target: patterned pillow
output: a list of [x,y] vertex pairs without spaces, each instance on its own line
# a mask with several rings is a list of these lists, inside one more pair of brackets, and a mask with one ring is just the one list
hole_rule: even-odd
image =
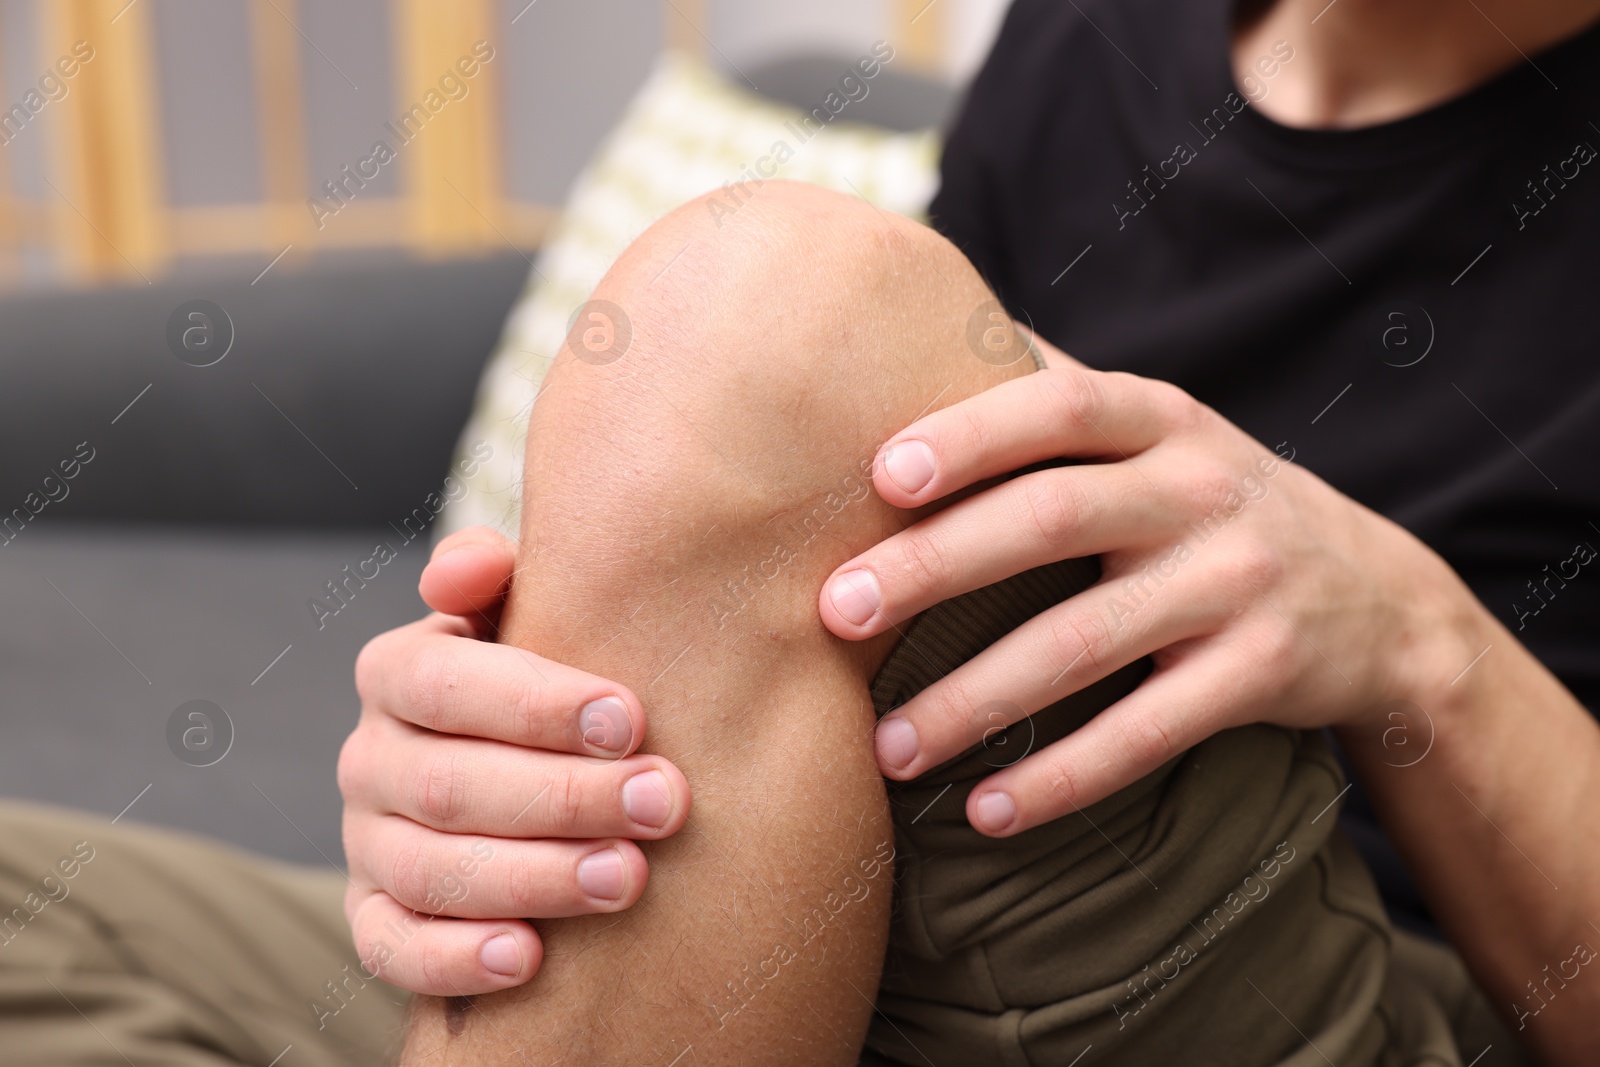
[[[614,259],[650,224],[684,202],[734,180],[780,140],[794,146],[804,113],[733,87],[698,61],[668,52],[631,103],[622,120],[577,181],[564,212],[541,251],[524,294],[512,312],[480,382],[475,406],[460,440],[455,471],[471,471],[435,526],[437,537],[468,525],[485,524],[516,537],[519,519],[524,442],[532,402],[549,365],[564,342],[572,313],[585,302]],[[934,130],[904,135],[841,120],[829,123],[796,148],[774,177],[809,182],[860,195],[886,210],[919,218],[924,212],[935,188],[938,141]]]

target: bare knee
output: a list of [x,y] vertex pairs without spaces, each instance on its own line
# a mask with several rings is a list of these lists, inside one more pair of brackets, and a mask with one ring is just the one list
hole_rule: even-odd
[[[851,380],[879,386],[883,375],[910,356],[939,375],[977,360],[980,366],[1002,363],[987,352],[976,356],[968,342],[974,312],[992,302],[992,294],[962,254],[933,230],[909,219],[881,211],[859,198],[800,183],[772,182],[760,188],[736,215],[714,221],[706,210],[708,197],[689,202],[651,227],[619,259],[593,295],[620,308],[631,320],[632,345],[642,372],[645,355],[655,357],[658,374],[672,369],[721,382],[752,378],[760,384],[797,390]],[[591,366],[580,334],[568,340],[568,351]],[[905,353],[907,344],[925,344],[930,350]]]
[[[748,562],[770,574],[786,557],[785,542],[767,536],[775,524],[827,539],[837,550],[813,553],[798,573],[822,576],[835,563],[896,528],[891,512],[870,493],[871,462],[883,441],[921,414],[1022,372],[974,344],[974,322],[986,327],[993,296],[960,252],[924,225],[880,211],[860,199],[805,185],[777,182],[766,184],[733,216],[713,221],[703,200],[689,203],[648,229],[614,265],[576,320],[532,420],[529,495],[581,469],[589,490],[586,510],[594,520],[656,516],[652,530],[672,528],[671,515],[693,511],[699,531],[772,551]],[[728,580],[749,581],[741,566]],[[673,539],[694,539],[680,527]]]
[[[801,302],[802,327],[857,304],[861,296],[896,297],[907,283],[949,290],[963,285],[974,295],[987,291],[963,256],[939,234],[914,220],[880,210],[862,199],[809,184],[778,181],[763,186],[730,218],[712,219],[706,209],[714,197],[709,195],[687,202],[647,229],[613,265],[601,287],[659,296],[665,318],[687,307],[678,302],[717,295],[747,300],[781,292]],[[735,310],[706,302],[706,310]]]

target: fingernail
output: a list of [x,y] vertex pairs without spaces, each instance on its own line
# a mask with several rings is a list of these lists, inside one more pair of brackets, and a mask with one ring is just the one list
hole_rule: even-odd
[[604,697],[592,701],[581,708],[579,724],[583,742],[588,746],[610,752],[621,752],[626,750],[631,739],[631,726],[625,705],[615,697]]
[[665,824],[672,811],[671,791],[665,776],[659,771],[653,770],[630,777],[622,786],[622,806],[629,818],[642,825],[657,828]]
[[485,942],[480,951],[480,961],[486,969],[496,974],[508,977],[516,977],[522,969],[522,954],[515,937],[510,934],[500,934]]
[[877,579],[871,572],[859,569],[840,575],[830,583],[829,594],[834,606],[845,619],[855,625],[865,625],[881,607],[881,593]]
[[979,797],[974,806],[973,818],[976,828],[993,833],[1001,832],[1011,825],[1016,819],[1016,807],[1012,798],[1005,792],[996,790],[986,793]]
[[587,856],[578,865],[577,880],[581,889],[591,897],[606,900],[617,900],[622,896],[625,887],[626,871],[624,860],[614,848],[605,848]]
[[883,463],[886,472],[894,483],[907,493],[916,493],[926,486],[932,479],[935,469],[934,455],[928,445],[920,441],[913,440],[898,443],[890,447],[885,453]]
[[897,770],[907,767],[916,757],[919,746],[917,731],[911,721],[903,717],[895,716],[884,719],[879,725],[876,732],[876,746],[881,761]]

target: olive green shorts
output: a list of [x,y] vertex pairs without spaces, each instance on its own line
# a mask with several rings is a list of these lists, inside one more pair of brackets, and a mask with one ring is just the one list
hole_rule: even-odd
[[6,803],[0,814],[0,1062],[41,1067],[136,1064],[140,1067],[218,1067],[242,1064],[285,1067],[347,1067],[388,1062],[398,1050],[404,994],[362,972],[341,910],[345,879],[335,872],[277,863],[198,838],[44,807]]
[[[1365,865],[1336,827],[1344,774],[1322,736],[1262,725],[1224,731],[1182,754],[1148,777],[1088,808],[1008,839],[982,837],[965,820],[966,797],[982,778],[1065,736],[1136,687],[1150,668],[1141,661],[1005,730],[1005,705],[977,709],[972,750],[914,781],[889,785],[899,858],[891,943],[863,1064],[1132,1065],[1427,1065],[1488,1067],[1526,1062],[1451,950],[1392,929]],[[881,717],[1018,626],[1099,580],[1097,561],[1083,558],[1044,567],[929,609],[913,623],[872,686]]]

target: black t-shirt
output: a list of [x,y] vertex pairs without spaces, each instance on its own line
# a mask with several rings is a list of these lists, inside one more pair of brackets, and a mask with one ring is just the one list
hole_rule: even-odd
[[[1253,80],[1236,85],[1230,59],[1232,4],[1226,0],[1017,0],[947,142],[932,222],[970,257],[1013,314],[1085,364],[1169,380],[1209,404],[1253,436],[1409,530],[1442,555],[1475,593],[1592,711],[1600,711],[1600,314],[1600,28],[1591,28],[1454,101],[1399,121],[1355,130],[1300,130],[1279,125],[1252,107],[1299,54],[1295,39],[1277,43],[1253,64]],[[1354,829],[1398,910],[1414,905],[1413,891],[1353,804]]]

